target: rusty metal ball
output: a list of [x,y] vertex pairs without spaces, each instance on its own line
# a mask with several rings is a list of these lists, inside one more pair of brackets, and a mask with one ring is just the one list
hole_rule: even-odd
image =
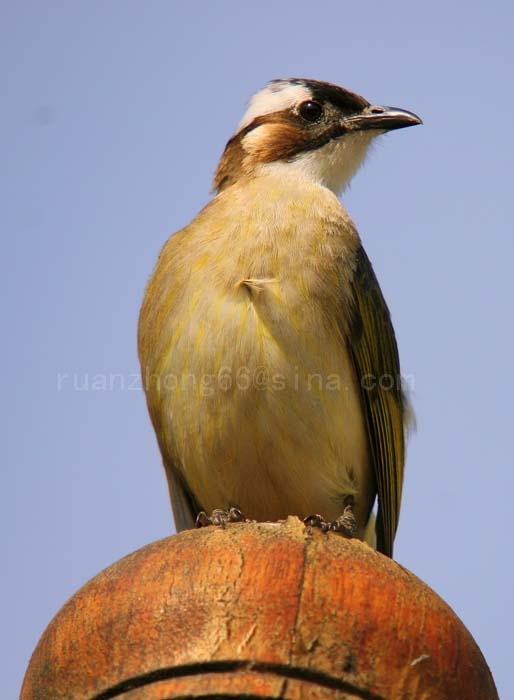
[[407,570],[358,541],[307,529],[294,517],[283,523],[250,523],[193,530],[150,544],[107,568],[88,583],[68,601],[47,628],[35,650],[25,676],[20,700],[170,700],[174,698],[236,697],[255,698],[354,698],[400,700],[496,700],[498,696],[485,660],[466,627],[440,597]]

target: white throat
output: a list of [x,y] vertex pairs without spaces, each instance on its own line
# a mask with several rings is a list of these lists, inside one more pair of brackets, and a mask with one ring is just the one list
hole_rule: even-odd
[[285,176],[293,173],[328,188],[336,194],[341,193],[349,184],[354,175],[365,160],[369,148],[374,138],[382,132],[378,131],[362,131],[347,135],[332,141],[320,148],[300,154],[290,161],[280,161],[260,165],[257,171],[281,170]]

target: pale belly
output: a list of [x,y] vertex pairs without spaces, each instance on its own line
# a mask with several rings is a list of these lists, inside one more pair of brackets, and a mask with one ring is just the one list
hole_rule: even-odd
[[366,434],[358,386],[347,350],[337,327],[321,322],[322,315],[313,303],[304,308],[287,305],[272,284],[256,295],[243,292],[228,299],[206,300],[193,312],[203,323],[185,323],[176,337],[167,359],[166,374],[172,379],[163,395],[165,414],[169,419],[164,427],[168,448],[200,507],[207,511],[237,505],[247,517],[259,520],[275,520],[294,514],[300,517],[318,513],[331,520],[342,514],[344,496],[355,495],[357,521],[361,532],[367,518],[375,486],[370,473]]

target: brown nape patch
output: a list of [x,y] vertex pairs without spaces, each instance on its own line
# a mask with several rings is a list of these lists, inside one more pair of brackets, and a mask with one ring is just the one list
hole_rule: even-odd
[[216,170],[213,183],[213,191],[220,191],[240,178],[244,173],[243,163],[245,154],[241,141],[242,141],[241,134],[237,134],[229,140],[222,155]]
[[258,139],[258,132],[247,157],[255,164],[286,160],[303,151],[315,147],[316,135],[309,130],[304,129],[288,120],[274,122],[262,127],[263,137]]
[[276,122],[288,121],[289,114],[286,112],[277,112],[256,117],[253,121],[235,135],[227,142],[226,146],[216,170],[213,183],[213,190],[220,191],[239,179],[242,176],[250,173],[255,164],[249,168],[250,164],[245,162],[248,155],[242,144],[244,138],[251,132],[260,126]]
[[[320,148],[334,138],[342,135],[345,131],[340,121],[330,122],[323,121],[318,124],[304,124],[288,110],[256,117],[250,124],[229,140],[217,168],[214,179],[213,190],[220,191],[244,176],[251,174],[258,164],[280,161],[286,161],[303,152]],[[245,142],[247,135],[249,139]]]

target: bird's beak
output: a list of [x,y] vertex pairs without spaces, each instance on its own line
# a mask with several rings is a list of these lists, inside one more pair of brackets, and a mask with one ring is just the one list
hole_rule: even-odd
[[343,120],[342,125],[347,130],[368,130],[373,129],[387,131],[403,128],[416,125],[423,123],[421,119],[415,114],[406,110],[387,106],[377,106],[371,105],[363,109],[361,113],[347,117]]

